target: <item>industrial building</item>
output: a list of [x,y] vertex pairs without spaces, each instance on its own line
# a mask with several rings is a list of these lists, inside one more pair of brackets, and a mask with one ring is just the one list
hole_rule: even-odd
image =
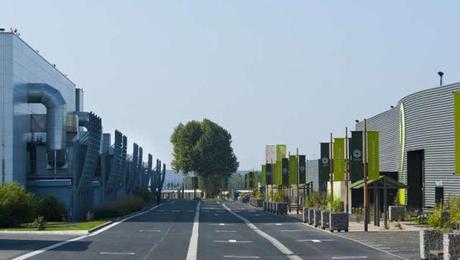
[[15,33],[0,30],[0,116],[0,136],[1,140],[0,159],[0,184],[12,182],[17,182],[23,185],[30,191],[39,196],[47,194],[52,195],[64,202],[68,209],[70,220],[83,220],[87,213],[102,202],[112,200],[134,191],[138,187],[150,188],[152,192],[159,189],[162,175],[164,176],[165,168],[158,159],[154,168],[152,155],[148,154],[146,164],[143,160],[143,148],[134,143],[132,155],[128,154],[128,138],[119,131],[115,131],[113,143],[110,134],[103,133],[102,120],[96,113],[85,110],[83,90],[79,88],[52,64],[48,62]]
[[[380,174],[396,179],[408,187],[399,190],[397,201],[411,209],[421,209],[434,207],[437,203],[446,201],[450,196],[460,196],[460,83],[454,83],[423,90],[404,97],[388,110],[373,116],[367,119],[367,131],[379,131],[379,154]],[[327,184],[320,175],[320,159],[307,161],[307,182],[313,182],[313,190],[325,192],[327,188]],[[364,131],[364,121],[358,121],[355,126],[356,131]],[[342,197],[345,191],[343,183],[335,188],[341,189]],[[357,198],[359,202],[362,198]],[[356,198],[352,198],[354,202]]]
[[[372,117],[367,120],[367,126],[369,130],[375,130],[380,132],[380,172],[392,172],[397,174],[399,181],[407,185],[407,189],[400,190],[399,201],[409,208],[422,208],[433,207],[435,203],[446,200],[449,196],[460,195],[460,177],[455,167],[459,164],[458,157],[459,151],[456,147],[456,137],[460,130],[456,125],[460,119],[458,112],[458,103],[454,102],[454,97],[460,93],[460,83],[456,83],[423,90],[404,97],[394,106],[390,109]],[[363,130],[363,122],[358,122],[355,130]]]

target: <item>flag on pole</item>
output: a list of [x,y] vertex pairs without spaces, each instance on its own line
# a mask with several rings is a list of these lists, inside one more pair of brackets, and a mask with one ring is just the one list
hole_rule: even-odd
[[355,182],[363,179],[364,172],[363,171],[363,131],[352,131],[351,133],[349,154],[350,178],[351,182]]
[[368,131],[367,136],[368,134],[368,152],[367,150],[368,158],[368,179],[370,180],[379,178],[380,174],[379,161],[380,160],[379,153],[379,132],[377,131]]
[[345,179],[345,167],[344,148],[345,141],[344,143],[344,138],[336,138],[334,139],[333,150],[333,171],[334,181],[344,181]]
[[305,184],[306,182],[306,156],[304,155],[299,155],[298,162],[299,160],[299,184]]
[[282,168],[282,185],[285,186],[289,185],[289,159],[287,158],[282,158],[281,164]]
[[298,178],[297,180],[298,174],[298,159],[296,155],[290,155],[289,158],[289,164],[288,168],[289,174],[289,184],[293,185],[297,184]]

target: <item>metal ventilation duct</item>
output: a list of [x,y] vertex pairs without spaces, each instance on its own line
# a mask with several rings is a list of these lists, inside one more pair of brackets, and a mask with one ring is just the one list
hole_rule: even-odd
[[66,140],[65,141],[65,135],[66,103],[60,92],[53,87],[45,83],[29,83],[27,93],[28,103],[42,103],[47,109],[47,120],[46,124],[47,132],[47,142],[49,150],[61,150],[65,148]]

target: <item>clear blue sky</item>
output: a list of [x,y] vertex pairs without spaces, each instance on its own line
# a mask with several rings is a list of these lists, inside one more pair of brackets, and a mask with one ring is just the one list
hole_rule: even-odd
[[116,128],[128,135],[130,144],[135,140],[147,151],[169,163],[171,156],[170,134],[178,123],[194,119],[209,118],[227,128],[233,136],[233,146],[243,169],[258,168],[264,159],[264,144],[285,143],[292,152],[297,147],[310,158],[319,154],[319,142],[328,140],[330,131],[337,135],[343,135],[345,126],[354,127],[354,121],[384,111],[405,95],[438,84],[437,70],[444,70],[446,83],[460,81],[460,3],[456,1],[326,1],[217,1],[27,1],[3,1],[0,5],[0,27],[17,27],[23,38],[85,90],[85,107],[103,117],[104,132],[112,132]]

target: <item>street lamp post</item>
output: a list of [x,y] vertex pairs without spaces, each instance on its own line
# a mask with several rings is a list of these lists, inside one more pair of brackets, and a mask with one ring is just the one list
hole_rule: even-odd
[[444,85],[443,84],[443,77],[444,73],[441,71],[439,71],[438,74],[440,77],[440,86]]

